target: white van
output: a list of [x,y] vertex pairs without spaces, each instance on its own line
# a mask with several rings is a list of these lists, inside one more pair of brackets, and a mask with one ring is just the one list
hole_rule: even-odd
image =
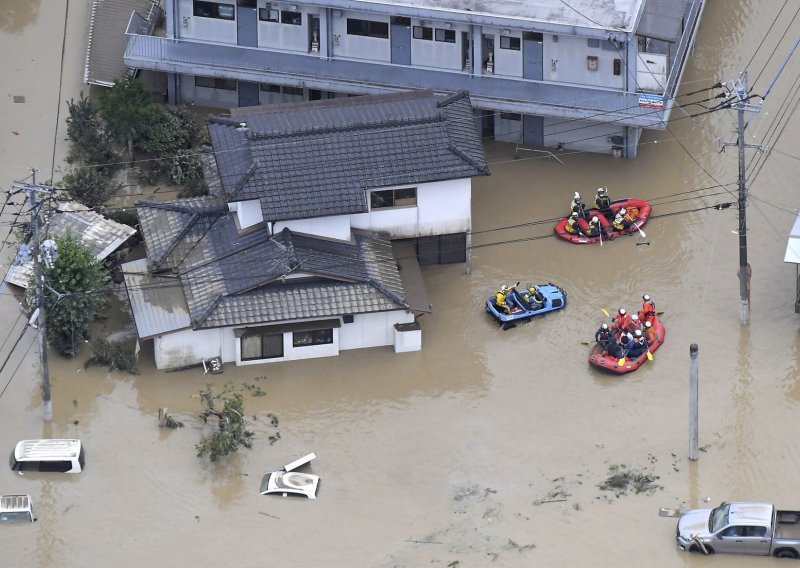
[[30,496],[26,494],[19,494],[15,495],[4,495],[0,496],[0,522],[31,522],[36,521],[33,511],[32,500]]
[[40,439],[19,441],[10,457],[10,465],[12,470],[20,472],[50,472],[77,473],[82,471],[84,464],[85,454],[80,440],[74,439]]

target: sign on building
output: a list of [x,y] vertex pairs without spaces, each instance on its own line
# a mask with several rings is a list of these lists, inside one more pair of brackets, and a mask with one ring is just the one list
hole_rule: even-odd
[[656,95],[647,94],[639,93],[639,107],[643,108],[664,109],[664,100],[662,96]]

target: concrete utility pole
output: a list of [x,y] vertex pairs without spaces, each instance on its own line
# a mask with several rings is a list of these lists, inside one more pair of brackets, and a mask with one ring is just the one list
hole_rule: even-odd
[[740,324],[748,324],[750,317],[750,280],[752,271],[747,258],[747,240],[746,207],[747,201],[745,148],[752,148],[761,149],[760,145],[745,144],[744,132],[746,128],[745,112],[758,112],[762,106],[747,102],[751,99],[747,86],[747,70],[745,70],[737,81],[728,84],[732,96],[735,97],[735,102],[730,103],[730,108],[736,109],[738,115],[737,142],[722,142],[722,149],[728,146],[738,146],[738,166],[739,170],[738,183],[738,201],[739,223],[738,229],[739,243],[739,318]]
[[698,402],[699,398],[698,393],[699,374],[698,365],[698,348],[697,344],[690,344],[690,372],[689,423],[689,459],[693,461],[698,460],[698,443],[699,439],[698,432]]
[[43,419],[47,422],[51,421],[53,417],[52,411],[51,390],[49,372],[46,330],[46,304],[44,300],[44,278],[42,268],[42,255],[41,250],[38,218],[39,214],[39,203],[37,194],[41,192],[49,195],[53,190],[53,186],[41,186],[36,184],[36,169],[29,168],[32,174],[32,184],[15,182],[13,187],[18,190],[25,191],[29,200],[31,213],[32,245],[32,252],[34,263],[34,269],[36,308],[31,322],[37,328],[39,348],[41,373],[41,389],[43,405]]

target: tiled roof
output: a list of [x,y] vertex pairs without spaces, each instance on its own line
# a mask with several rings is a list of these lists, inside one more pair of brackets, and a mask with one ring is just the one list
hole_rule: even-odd
[[336,241],[291,233],[288,229],[273,237],[262,227],[239,234],[233,213],[220,214],[212,199],[188,204],[181,200],[172,202],[147,202],[138,204],[141,231],[149,249],[162,256],[159,273],[177,275],[180,279],[194,329],[263,323],[356,313],[405,309],[404,289],[389,241],[371,237],[365,232],[355,231],[353,242]]
[[426,90],[385,95],[364,96],[231,110],[232,118],[211,118],[208,125],[224,195],[228,201],[260,199],[265,220],[273,221],[367,212],[366,189],[456,179],[488,174],[488,167],[468,95],[464,92],[443,99]]

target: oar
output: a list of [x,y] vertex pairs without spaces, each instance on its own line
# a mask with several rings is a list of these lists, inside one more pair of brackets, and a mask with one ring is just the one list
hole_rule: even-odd
[[636,227],[642,238],[646,238],[646,235],[644,231],[631,219],[633,226]]
[[608,317],[611,318],[610,314],[609,313],[606,309],[602,308],[599,309]]
[[603,246],[602,229],[598,232],[600,240],[600,244],[601,248]]
[[618,364],[619,367],[622,367],[625,363],[626,358],[623,355],[623,357],[619,359]]
[[653,361],[653,356],[648,347],[647,353],[647,357],[649,361]]

